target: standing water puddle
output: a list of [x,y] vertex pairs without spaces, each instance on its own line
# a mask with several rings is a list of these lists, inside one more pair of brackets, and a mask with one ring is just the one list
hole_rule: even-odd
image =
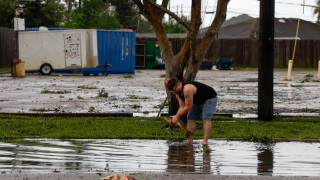
[[197,141],[192,145],[186,145],[182,143],[163,140],[85,140],[74,139],[72,140],[48,139],[24,139],[20,140],[0,142],[0,168],[1,172],[12,172],[16,171],[40,173],[47,173],[55,169],[62,172],[68,172],[72,171],[81,172],[155,172],[206,173],[218,175],[246,175],[301,176],[320,176],[320,143],[288,142],[281,142],[273,144],[266,144],[246,142],[215,140],[211,140],[208,149],[201,146],[201,141]]

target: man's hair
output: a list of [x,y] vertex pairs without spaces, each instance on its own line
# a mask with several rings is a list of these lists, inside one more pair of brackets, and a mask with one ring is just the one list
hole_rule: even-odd
[[169,91],[172,91],[173,87],[177,85],[177,84],[181,82],[176,78],[172,78],[168,81],[167,85],[167,89],[168,87]]

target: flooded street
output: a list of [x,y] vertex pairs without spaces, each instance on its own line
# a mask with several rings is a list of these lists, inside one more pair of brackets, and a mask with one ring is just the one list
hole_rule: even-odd
[[[144,70],[137,70],[134,75],[130,76],[118,74],[111,74],[107,76],[83,76],[80,74],[57,74],[49,76],[42,76],[35,74],[29,74],[24,78],[14,78],[7,74],[0,74],[0,113],[103,113],[126,112],[152,116],[156,116],[166,97],[166,93],[163,85],[165,70]],[[207,84],[215,88],[218,93],[219,99],[217,109],[217,113],[248,114],[257,114],[258,88],[258,70],[232,70],[228,71],[210,70],[200,70],[197,76],[196,80]],[[285,81],[286,74],[286,70],[275,70],[274,75],[274,112],[278,114],[285,114],[302,115],[309,114],[319,116],[320,98],[320,83],[317,76],[317,71],[292,71],[292,81]],[[100,97],[103,93],[107,94],[107,97]],[[167,113],[167,106],[162,110]]]
[[0,169],[2,173],[42,173],[59,172],[63,173],[68,172],[127,172],[188,173],[198,173],[220,175],[252,175],[275,176],[320,176],[320,143],[290,142],[281,142],[273,144],[266,144],[246,142],[218,140],[211,140],[208,147],[202,147],[201,141],[197,141],[192,145],[185,145],[184,143],[161,140],[88,140],[73,139],[69,140],[49,139],[21,139],[23,140],[8,141],[0,143]]

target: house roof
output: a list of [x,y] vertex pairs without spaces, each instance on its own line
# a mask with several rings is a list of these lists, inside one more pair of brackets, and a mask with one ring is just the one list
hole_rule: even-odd
[[[253,18],[242,22],[229,25],[225,26],[221,28],[218,34],[218,38],[222,39],[231,38],[259,38],[259,22],[260,24],[259,18]],[[275,26],[274,37],[277,39],[295,39],[296,34],[298,19],[292,18],[275,18]],[[300,20],[299,32],[298,37],[300,39],[320,39],[320,25],[304,20]]]
[[252,19],[253,17],[250,16],[246,14],[241,14],[241,15],[233,17],[224,21],[222,25],[222,27],[233,24],[238,23]]
[[[259,18],[253,18],[247,15],[239,15],[241,16],[234,17],[230,19],[225,21],[218,33],[218,38],[223,39],[228,39],[249,38],[259,38],[259,29],[260,23]],[[275,18],[274,22],[275,27],[274,34],[275,39],[295,39],[297,27],[298,19],[294,18]],[[320,25],[312,22],[300,19],[300,22],[298,38],[301,39],[320,39]],[[168,34],[168,38],[184,38],[186,35],[186,33],[180,33],[182,34],[176,33],[178,34]],[[155,33],[137,33],[136,37],[155,37]],[[198,38],[202,38],[207,30],[209,28],[204,28],[200,30]]]
[[[137,33],[136,36],[138,38],[156,38],[156,34],[154,33]],[[169,38],[185,38],[187,34],[185,33],[168,33],[167,36]]]
[[[236,16],[231,18],[224,21],[221,27],[227,26],[233,24],[242,22],[248,20],[252,19],[253,17],[250,16],[246,14],[241,14],[243,15]],[[206,28],[201,28],[199,32],[200,35],[206,32],[207,31],[209,27],[204,27]],[[204,35],[200,36],[202,37]],[[198,37],[200,37],[199,35]]]

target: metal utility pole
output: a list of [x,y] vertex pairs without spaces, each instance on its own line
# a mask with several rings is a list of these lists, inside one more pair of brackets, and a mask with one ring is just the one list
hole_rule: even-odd
[[267,121],[271,121],[273,117],[273,80],[274,74],[273,76],[274,58],[274,24],[275,4],[275,0],[260,0],[260,31],[259,35],[260,43],[260,57],[258,65],[259,70],[258,71],[258,116],[259,120]]

